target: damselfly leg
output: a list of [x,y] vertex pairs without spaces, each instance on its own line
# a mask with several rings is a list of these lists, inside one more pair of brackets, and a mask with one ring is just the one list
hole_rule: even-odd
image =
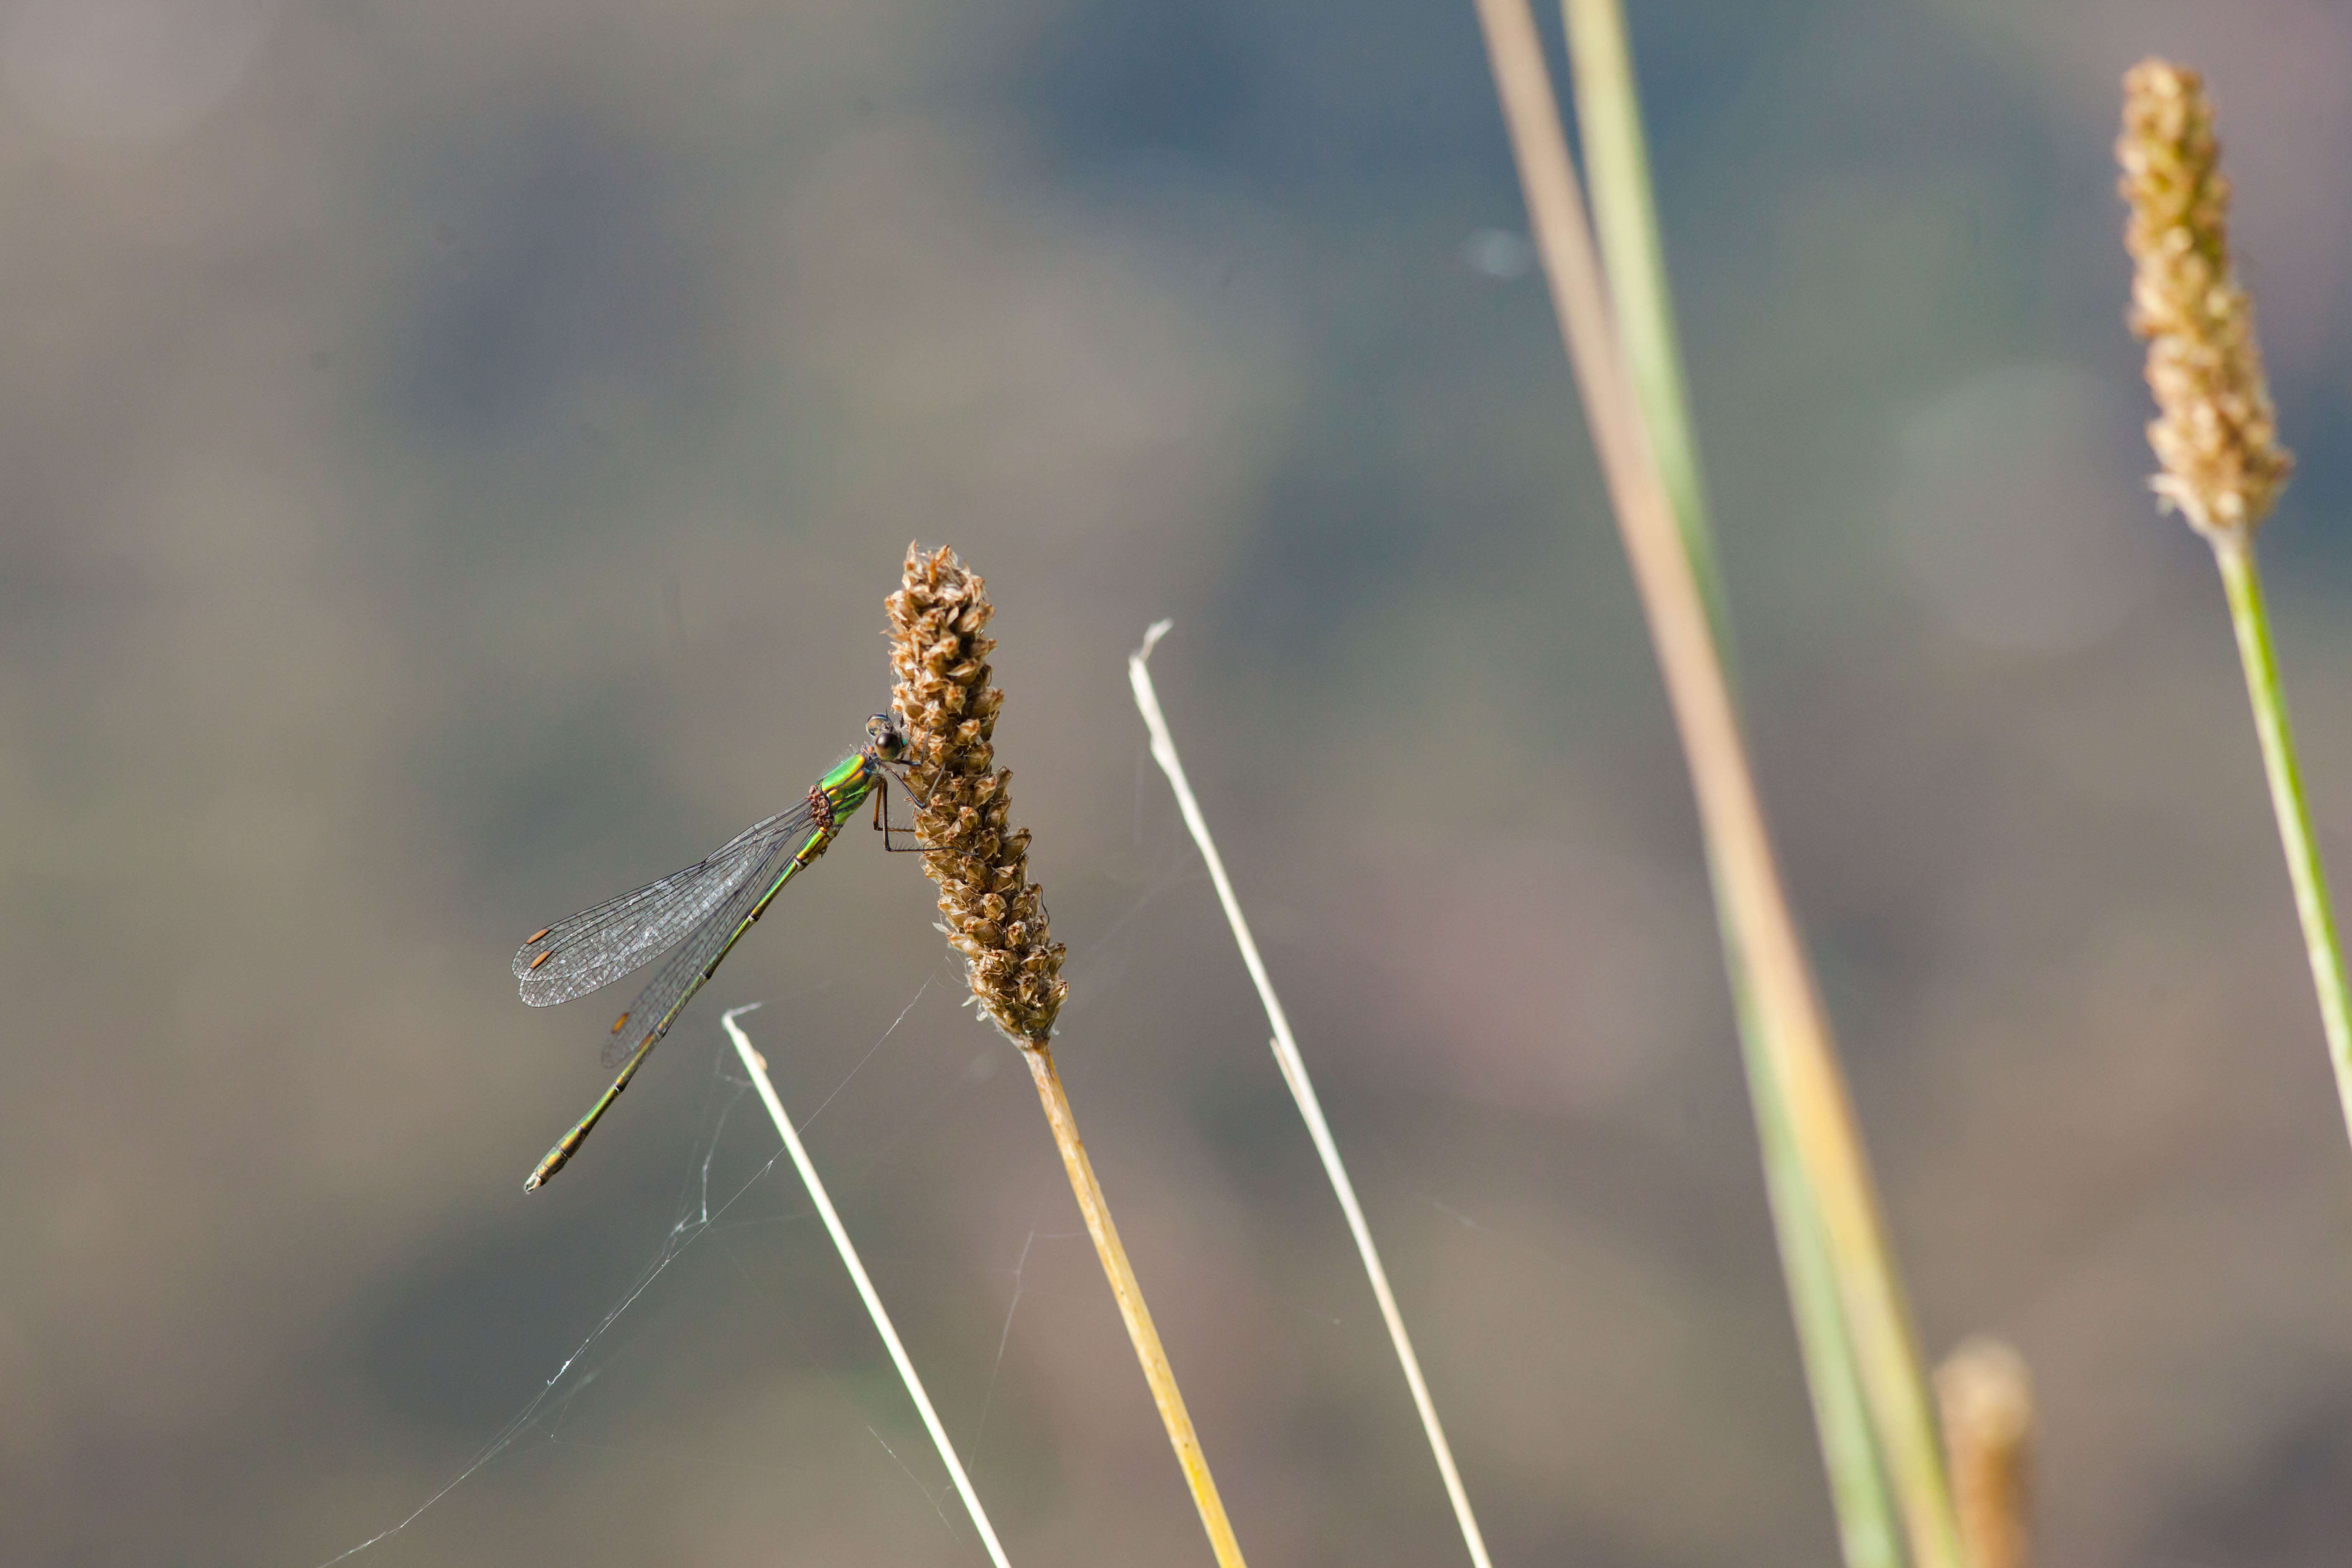
[[888,807],[889,792],[886,786],[875,790],[875,807],[872,826],[883,835],[885,851],[898,853],[926,853],[933,851],[937,847],[922,844],[917,837],[915,842],[902,846],[892,842],[892,834],[904,833],[914,838],[918,831],[914,826],[899,827],[890,822]]

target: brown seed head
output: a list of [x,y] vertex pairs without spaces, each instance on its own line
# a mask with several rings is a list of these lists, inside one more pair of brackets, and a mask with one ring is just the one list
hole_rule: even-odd
[[982,631],[992,613],[982,583],[947,548],[927,554],[910,544],[900,590],[887,600],[896,703],[908,739],[908,773],[918,795],[917,833],[933,849],[924,857],[928,873],[939,886],[942,927],[950,944],[965,957],[972,995],[998,1027],[1019,1045],[1045,1046],[1068,985],[1059,973],[1066,949],[1051,941],[1042,889],[1025,878],[1028,832],[1009,828],[1009,771],[995,767],[991,738],[1003,694],[992,685],[987,657],[995,645]]
[[1970,1563],[1977,1568],[2027,1568],[2031,1544],[2032,1455],[2034,1413],[2030,1374],[2016,1350],[1997,1340],[1977,1336],[1958,1346],[1935,1372],[1956,1505]]
[[2199,73],[2149,58],[2126,73],[2123,131],[2116,150],[2124,173],[2119,187],[2130,208],[2125,241],[2136,265],[2129,319],[2132,331],[2149,341],[2146,375],[2160,412],[2147,432],[2163,469],[2150,486],[2210,539],[2247,533],[2266,515],[2293,469],[2293,456],[2280,445],[2256,340],[2251,302],[2231,274],[2227,236],[2228,183],[2219,170],[2212,110]]

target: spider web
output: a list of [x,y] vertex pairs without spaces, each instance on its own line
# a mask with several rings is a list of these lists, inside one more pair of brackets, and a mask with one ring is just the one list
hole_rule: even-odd
[[[377,1560],[449,1498],[529,1450],[564,1448],[763,1470],[769,1468],[734,1458],[663,1451],[635,1441],[608,1442],[581,1435],[574,1413],[605,1387],[632,1348],[622,1330],[676,1266],[713,1236],[806,1224],[806,1235],[795,1243],[832,1255],[787,1164],[754,1100],[740,1119],[751,1087],[722,1036],[715,1041],[698,1133],[671,1218],[648,1258],[520,1407],[488,1436],[457,1471],[394,1522],[316,1563],[326,1568],[356,1560]],[[1071,965],[1085,970],[1084,995],[1115,990],[1139,955],[1127,936],[1132,924],[1170,891],[1207,880],[1186,844],[1170,837],[1152,848],[1122,911],[1072,949]],[[1034,1215],[1015,1255],[986,1271],[1010,1287],[977,1416],[950,1435],[975,1470],[1024,1300],[1034,1297],[1029,1273],[1046,1248],[1074,1248],[1091,1260],[1085,1230],[1037,1225]],[[966,1560],[982,1562],[978,1541],[952,1505],[952,1492],[931,1448],[919,1439],[893,1444],[866,1415],[875,1400],[843,1387],[842,1374],[804,1344],[807,1359],[858,1411],[866,1434],[919,1494]],[[903,1026],[927,997],[962,994],[961,961],[945,954],[866,1048],[796,1121],[805,1134],[895,1040],[905,1044]],[[960,1067],[924,1105],[897,1119],[896,1131],[858,1146],[858,1157],[826,1178],[838,1195],[867,1189],[898,1146],[976,1082],[971,1067]],[[730,1129],[740,1119],[756,1131],[736,1135],[735,1149],[754,1142],[761,1151],[748,1175],[720,1173]],[[1034,1214],[1066,1211],[1066,1192],[1040,1189]],[[1012,1049],[991,1031],[983,1047],[988,1059]],[[690,1028],[698,1039],[720,1035],[715,1019]],[[789,1321],[780,1321],[786,1334],[800,1339]],[[771,1195],[764,1206],[750,1202],[763,1192]]]

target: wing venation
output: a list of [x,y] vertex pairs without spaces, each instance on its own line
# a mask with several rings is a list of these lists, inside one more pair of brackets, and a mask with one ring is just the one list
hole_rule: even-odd
[[751,826],[701,861],[545,928],[517,951],[512,966],[523,1002],[541,1006],[562,1003],[598,988],[635,970],[680,941],[734,897],[770,863],[780,843],[797,848],[812,816],[805,804]]

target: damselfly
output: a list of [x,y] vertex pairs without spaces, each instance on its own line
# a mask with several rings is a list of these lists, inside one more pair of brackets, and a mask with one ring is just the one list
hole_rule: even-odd
[[583,1118],[550,1151],[524,1184],[535,1190],[570,1160],[683,1009],[790,879],[824,853],[853,813],[870,797],[886,848],[919,850],[920,845],[896,846],[888,814],[886,779],[896,778],[908,744],[890,715],[878,713],[867,721],[867,743],[812,784],[803,802],[754,825],[698,863],[543,929],[525,942],[512,961],[523,1002],[536,1006],[563,1003],[620,978],[675,945],[677,950],[613,1026],[604,1064],[619,1074]]

